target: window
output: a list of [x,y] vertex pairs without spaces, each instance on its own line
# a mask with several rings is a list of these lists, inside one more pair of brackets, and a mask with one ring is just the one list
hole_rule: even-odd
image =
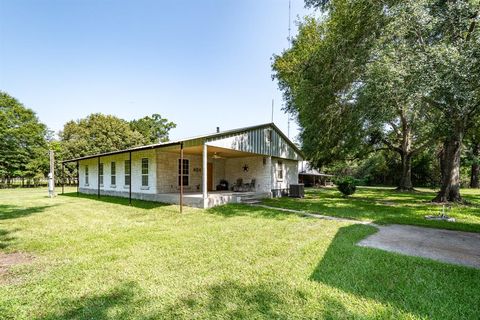
[[103,185],[104,183],[104,165],[105,164],[101,163],[99,165],[99,181],[100,185]]
[[115,162],[111,162],[111,185],[114,186],[116,185],[116,166]]
[[[189,184],[189,159],[183,159],[183,186],[188,186]],[[178,159],[178,186],[180,186],[181,178],[181,159]]]
[[283,180],[284,173],[283,172],[283,162],[278,160],[276,169],[277,173],[277,180]]
[[125,171],[124,169],[125,175],[125,185],[128,186],[129,186],[131,182],[130,167],[130,160],[125,160]]
[[89,184],[89,170],[88,166],[89,165],[85,166],[85,185],[88,186]]
[[149,180],[148,182],[149,178],[148,174],[149,172],[149,163],[148,158],[142,158],[141,162],[142,166],[142,186],[148,186]]

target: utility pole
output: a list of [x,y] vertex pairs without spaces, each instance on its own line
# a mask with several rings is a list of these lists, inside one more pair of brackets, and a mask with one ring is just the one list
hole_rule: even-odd
[[55,196],[55,180],[54,171],[55,167],[54,160],[54,152],[53,150],[49,150],[50,166],[50,171],[48,177],[48,189],[49,197],[51,198]]

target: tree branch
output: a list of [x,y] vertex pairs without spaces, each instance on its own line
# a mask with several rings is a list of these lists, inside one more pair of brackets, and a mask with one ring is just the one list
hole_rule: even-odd
[[419,146],[410,152],[410,155],[414,155],[417,154],[422,151],[430,145],[435,142],[436,139],[433,138],[428,140],[425,143]]
[[422,101],[423,100],[427,103],[431,105],[439,110],[443,112],[444,110],[444,104],[436,101],[435,100],[428,97],[422,97]]
[[391,150],[401,153],[403,153],[403,150],[401,148],[394,146],[391,142],[384,138],[382,138],[381,141]]
[[467,32],[467,34],[465,40],[467,42],[469,41],[474,30],[476,26],[476,20],[478,16],[479,12],[478,10],[472,17],[472,21]]

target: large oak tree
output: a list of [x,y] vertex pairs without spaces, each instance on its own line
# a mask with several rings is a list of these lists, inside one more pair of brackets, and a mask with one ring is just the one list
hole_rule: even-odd
[[[459,190],[459,176],[460,154],[463,138],[479,111],[479,63],[478,0],[458,1],[425,0],[417,1],[365,1],[342,0],[322,1],[308,0],[307,4],[322,9],[323,13],[319,19],[308,18],[300,25],[299,34],[293,42],[291,48],[275,58],[273,68],[287,102],[287,110],[297,115],[302,129],[301,136],[306,154],[320,164],[350,155],[355,152],[371,133],[370,129],[375,122],[381,130],[380,139],[388,148],[398,149],[404,163],[404,173],[408,173],[408,155],[439,138],[443,141],[442,164],[442,187],[435,201],[461,201]],[[375,65],[383,72],[370,72]],[[396,146],[388,138],[398,137]],[[423,133],[431,133],[430,139]],[[413,142],[417,142],[417,147],[412,147]],[[362,105],[359,101],[370,102]]]

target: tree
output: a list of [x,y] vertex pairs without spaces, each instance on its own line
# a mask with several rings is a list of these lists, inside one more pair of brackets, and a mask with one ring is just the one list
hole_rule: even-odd
[[432,109],[436,109],[441,116],[438,120],[439,130],[443,135],[442,170],[442,181],[440,190],[434,201],[439,202],[452,201],[461,202],[462,198],[460,194],[460,161],[462,144],[466,133],[475,124],[475,120],[480,112],[480,66],[480,31],[477,25],[480,12],[478,0],[462,1],[437,1],[423,1],[424,26],[421,32],[417,32],[417,40],[423,48],[423,54],[419,56],[419,62],[424,66],[422,81],[425,85],[423,100],[427,102]]
[[128,122],[114,116],[97,113],[87,116],[86,118],[75,121],[70,121],[65,124],[63,130],[59,133],[63,159],[68,159],[80,157],[88,155],[125,149],[136,146],[142,145],[144,138],[140,133],[132,130]]
[[[371,142],[381,144],[377,149],[386,148],[398,154],[401,160],[400,178],[397,190],[402,191],[408,191],[413,190],[412,177],[412,158],[435,142],[433,135],[432,116],[425,107],[421,99],[417,82],[413,78],[417,76],[411,72],[415,62],[409,51],[392,47],[389,42],[380,36],[377,46],[372,52],[372,59],[368,64],[362,81],[358,88],[358,104],[367,121],[365,123]],[[395,24],[386,26],[386,34],[390,28],[396,28]]]
[[[395,72],[387,74],[387,83],[400,85],[383,93],[384,98],[392,94],[401,100],[375,104],[373,99],[368,99],[373,110],[380,105],[380,119],[391,125],[389,130],[380,124],[380,139],[390,148],[395,147],[386,137],[401,137],[396,145],[408,146],[413,140],[407,137],[419,137],[418,133],[411,130],[419,119],[432,125],[432,143],[437,139],[443,139],[442,166],[442,187],[434,201],[461,201],[459,171],[461,146],[466,130],[473,125],[473,120],[479,111],[479,61],[478,0],[462,1],[427,0],[413,1],[396,1],[308,0],[306,4],[320,9],[324,12],[319,19],[308,18],[300,25],[299,34],[292,44],[292,48],[275,57],[273,69],[287,103],[286,110],[297,115],[302,129],[301,136],[306,155],[321,163],[352,155],[370,133],[372,109],[359,107],[359,100],[368,88],[368,83],[381,83],[374,79],[368,70],[383,57],[395,57],[401,66],[400,81],[396,81]],[[403,172],[408,176],[409,148],[400,148],[404,158]],[[388,119],[389,114],[406,120],[395,123],[401,130],[397,133]],[[416,147],[421,149],[429,141],[422,137]],[[377,89],[371,97],[382,96]],[[387,72],[391,72],[390,68],[382,68]],[[407,115],[416,115],[413,120]]]
[[[384,23],[381,17],[382,6],[374,3],[354,2],[347,4],[341,1],[333,1],[330,6],[328,18],[319,20],[309,17],[299,25],[299,34],[293,39],[291,48],[274,57],[272,68],[286,102],[285,110],[297,118],[301,128],[300,137],[305,154],[317,167],[343,159],[356,157],[364,142],[365,135],[362,116],[352,101],[352,94],[368,59],[368,52],[373,43],[375,33]],[[367,22],[363,17],[369,17]]]
[[[379,41],[383,31],[392,19],[387,13],[389,3],[395,1],[316,1],[307,1],[307,5],[323,9],[326,16],[320,19],[308,18],[300,26],[298,35],[292,44],[292,48],[275,57],[273,66],[274,74],[287,102],[286,110],[298,116],[299,122],[302,128],[301,136],[305,153],[318,166],[330,163],[337,160],[359,157],[365,154],[366,148],[382,149],[387,148],[399,153],[402,159],[403,167],[399,190],[412,190],[411,175],[411,158],[428,144],[426,135],[415,132],[420,126],[422,118],[417,111],[415,99],[403,85],[402,68],[396,69],[398,61],[384,52],[384,44]],[[396,89],[394,96],[387,90]]]
[[137,120],[133,120],[129,123],[132,130],[140,133],[144,138],[144,144],[153,144],[158,143],[165,142],[169,140],[169,131],[177,126],[176,124],[167,120],[168,119],[163,118],[158,114],[154,114],[151,116],[147,116],[143,118]]
[[472,128],[468,133],[466,141],[468,156],[471,163],[470,176],[470,181],[469,186],[472,188],[480,188],[480,124],[477,120],[476,126]]
[[36,115],[32,110],[25,107],[15,98],[4,92],[0,91],[0,177],[9,183],[12,177],[32,178],[39,173],[46,173],[42,169],[42,159],[47,157],[48,151],[46,138],[48,132],[46,126],[40,122]]

